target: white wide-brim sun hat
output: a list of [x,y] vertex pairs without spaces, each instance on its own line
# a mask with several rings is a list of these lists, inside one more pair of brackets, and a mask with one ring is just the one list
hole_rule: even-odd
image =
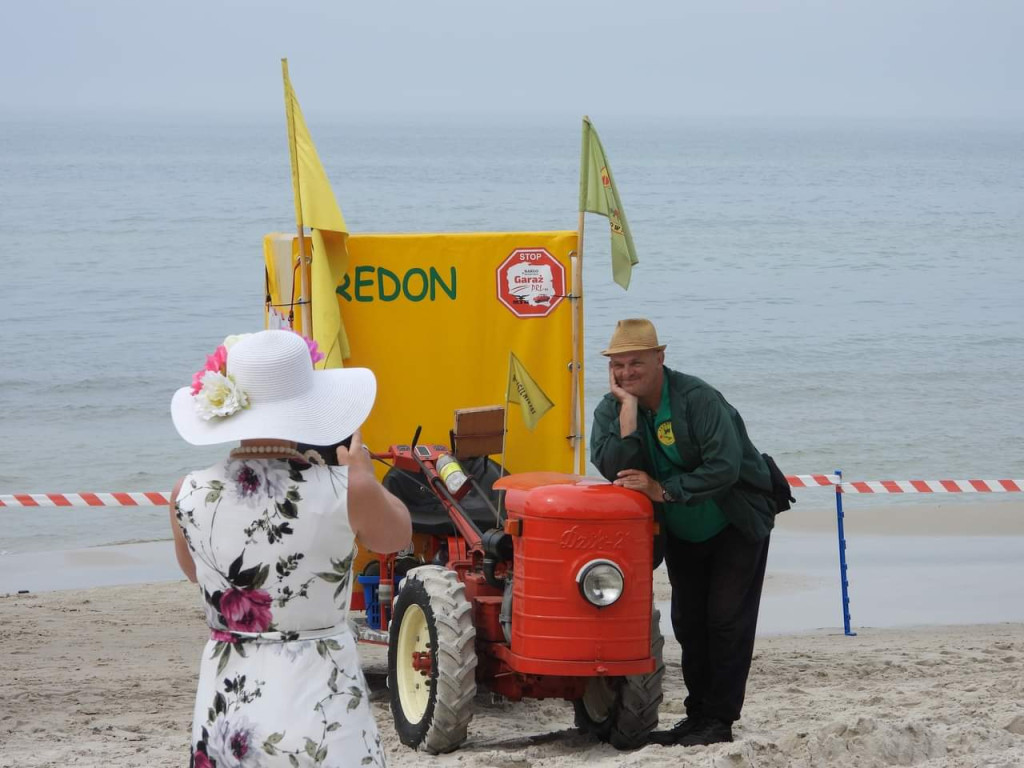
[[308,346],[303,338],[294,332],[283,330],[267,330],[244,337],[228,350],[226,370],[238,386],[249,398],[249,406],[228,416],[203,419],[198,412],[190,386],[176,390],[171,402],[171,414],[174,425],[181,437],[193,445],[210,445],[252,439],[278,439],[317,445],[330,445],[349,437],[368,417],[376,396],[376,380],[373,372],[365,368],[314,370]]

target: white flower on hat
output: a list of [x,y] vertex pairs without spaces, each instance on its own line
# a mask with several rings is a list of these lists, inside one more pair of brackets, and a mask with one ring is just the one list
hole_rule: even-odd
[[237,343],[243,339],[252,335],[251,333],[240,334],[230,335],[225,338],[223,342],[225,349],[229,350]]
[[247,394],[237,386],[233,377],[216,371],[207,371],[201,378],[201,388],[194,398],[195,407],[198,414],[202,419],[208,421],[214,418],[220,418],[229,416],[249,406],[249,399]]

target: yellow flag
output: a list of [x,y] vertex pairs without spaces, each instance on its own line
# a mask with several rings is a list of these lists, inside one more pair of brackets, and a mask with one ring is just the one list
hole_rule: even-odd
[[[319,158],[289,79],[287,60],[282,58],[282,67],[294,198],[297,226],[313,228],[313,250],[311,266],[311,300],[312,336],[326,356],[319,365],[324,368],[341,367],[343,359],[349,355],[348,342],[334,291],[347,267],[347,227]],[[303,333],[310,334],[310,329],[303,329]]]
[[312,302],[311,313],[313,336],[326,358],[317,365],[323,369],[343,367],[343,360],[350,357],[349,341],[342,320],[335,290],[343,282],[347,267],[347,234],[328,230],[314,229],[312,233],[313,255],[311,266],[311,286]]
[[510,353],[509,376],[507,391],[507,401],[511,403],[517,403],[521,406],[521,410],[525,424],[532,431],[540,418],[544,416],[554,405],[537,383],[530,375],[514,353]]

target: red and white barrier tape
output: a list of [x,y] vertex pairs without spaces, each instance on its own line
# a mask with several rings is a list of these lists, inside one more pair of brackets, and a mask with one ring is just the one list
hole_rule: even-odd
[[[840,483],[838,476],[821,474],[791,475],[786,477],[792,488],[839,487],[842,493],[868,494],[955,493],[1003,493],[1024,492],[1024,479],[977,480],[917,480],[847,481]],[[90,493],[82,492],[70,494],[0,494],[0,507],[99,507],[166,506],[169,501],[170,492],[138,492]]]
[[839,484],[840,479],[837,475],[814,474],[812,475],[798,475],[786,476],[786,478],[792,488],[803,488],[810,487],[829,486]]
[[912,480],[852,481],[840,482],[839,476],[817,474],[786,476],[792,488],[802,488],[826,486],[840,486],[842,493],[879,494],[931,493],[989,493],[1024,492],[1024,480],[1007,479],[993,480]]
[[965,480],[912,480],[852,481],[840,482],[839,476],[818,474],[786,476],[792,488],[801,488],[839,485],[842,493],[879,494],[933,493],[991,493],[1024,492],[1024,480],[1014,479],[984,480],[975,479]]
[[843,493],[876,494],[938,493],[991,493],[1024,492],[1024,480],[1003,479],[999,480],[949,480],[865,481],[843,482],[841,488]]
[[166,506],[169,502],[170,492],[94,493],[83,492],[70,494],[22,494],[0,495],[0,507],[11,506],[36,507],[77,507],[86,506],[90,507],[113,506]]

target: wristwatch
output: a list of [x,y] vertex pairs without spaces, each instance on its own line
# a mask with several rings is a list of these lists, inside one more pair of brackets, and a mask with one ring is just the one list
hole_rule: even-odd
[[671,495],[667,489],[662,485],[662,498],[664,502],[668,503],[672,503],[677,501],[677,499]]

